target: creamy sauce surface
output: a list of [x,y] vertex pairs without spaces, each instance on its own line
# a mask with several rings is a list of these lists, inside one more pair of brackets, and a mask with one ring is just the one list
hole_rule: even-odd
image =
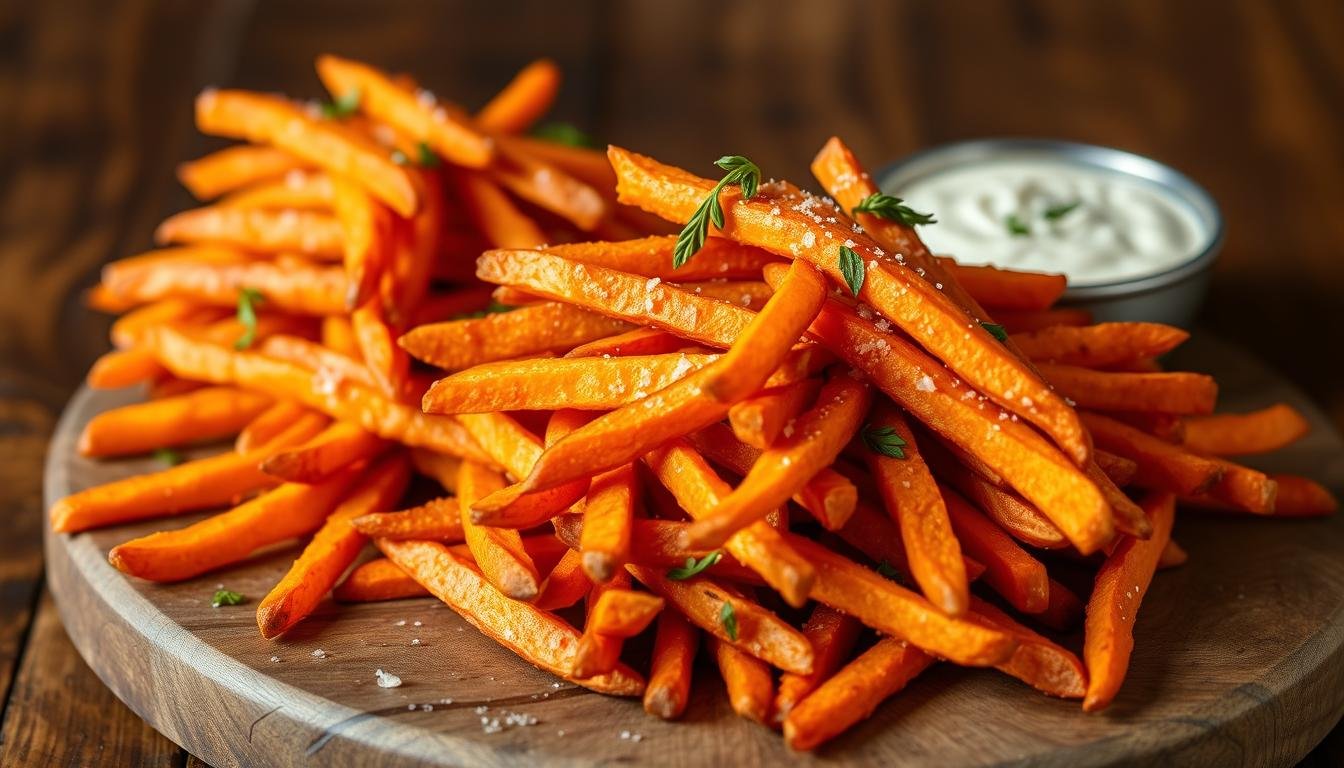
[[1098,285],[1143,277],[1166,271],[1192,258],[1207,244],[1209,232],[1189,205],[1164,188],[1131,176],[1070,161],[1034,157],[1006,158],[947,168],[909,181],[892,191],[918,212],[933,212],[938,223],[919,227],[919,234],[935,253],[951,255],[966,264],[991,264],[1007,268],[1065,273],[1074,286]]

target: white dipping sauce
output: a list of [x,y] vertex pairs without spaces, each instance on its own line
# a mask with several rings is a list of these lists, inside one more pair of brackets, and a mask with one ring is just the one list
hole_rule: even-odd
[[1074,162],[1030,156],[1010,157],[954,166],[907,181],[894,192],[916,211],[934,213],[938,223],[918,227],[920,235],[934,253],[951,255],[966,264],[991,264],[1005,268],[1065,273],[1073,286],[1100,285],[1158,274],[1191,259],[1208,244],[1207,229],[1189,205],[1162,187],[1131,176]]

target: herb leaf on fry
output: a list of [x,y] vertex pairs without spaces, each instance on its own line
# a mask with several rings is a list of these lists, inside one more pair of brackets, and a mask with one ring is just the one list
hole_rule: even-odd
[[735,642],[738,638],[738,626],[734,608],[731,603],[725,600],[720,611],[719,617],[720,623],[731,640]]
[[839,268],[846,283],[854,296],[858,295],[865,281],[866,271],[862,258],[852,249],[846,246],[840,246],[839,253]]
[[698,575],[705,570],[718,562],[722,554],[716,550],[698,560],[692,556],[687,558],[684,566],[670,569],[667,573],[668,578],[674,580],[685,580]]
[[890,426],[880,426],[869,424],[861,431],[862,438],[867,448],[875,453],[891,458],[902,459],[906,458],[903,448],[908,443]]
[[981,321],[980,325],[998,340],[1002,342],[1007,341],[1008,337],[1007,331],[1003,325]]
[[930,213],[920,213],[905,205],[902,199],[882,193],[874,193],[858,203],[852,210],[856,213],[868,213],[875,216],[897,222],[909,227],[937,223],[935,216]]
[[736,155],[725,155],[714,163],[727,172],[701,204],[678,236],[673,253],[673,268],[680,268],[696,253],[702,248],[708,236],[708,227],[710,222],[721,228],[725,222],[723,209],[719,201],[719,194],[726,186],[737,184],[742,190],[741,200],[748,200],[754,196],[759,186],[761,172],[758,166],[745,157]]
[[255,340],[257,321],[256,307],[266,299],[258,289],[244,288],[239,291],[237,310],[237,318],[244,328],[244,332],[234,343],[234,349],[243,350],[251,347]]
[[358,88],[354,88],[338,96],[329,102],[322,102],[321,107],[321,116],[326,119],[342,119],[355,113],[360,105],[362,94]]

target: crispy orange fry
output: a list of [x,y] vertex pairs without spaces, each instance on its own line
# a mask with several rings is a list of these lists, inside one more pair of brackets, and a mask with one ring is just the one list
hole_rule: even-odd
[[177,396],[112,409],[98,414],[87,423],[80,435],[77,447],[81,455],[93,457],[118,456],[149,452],[157,448],[209,441],[235,434],[269,407],[273,401],[267,396],[226,387],[208,387]]
[[560,84],[561,74],[557,65],[551,59],[538,59],[524,68],[476,114],[476,121],[483,129],[505,133],[522,133],[550,108]]
[[274,211],[269,209],[222,206],[209,206],[180,212],[163,221],[155,231],[155,241],[161,244],[225,244],[252,251],[270,253],[294,252],[325,260],[337,258],[342,252],[344,236],[340,222],[327,213],[299,210]]
[[298,107],[278,97],[241,91],[207,89],[196,99],[196,124],[204,133],[271,145],[288,152],[305,161],[335,174],[359,180],[372,193],[404,217],[412,216],[418,206],[415,190],[407,172],[398,166],[375,143],[332,121],[324,121],[311,117]]
[[1005,531],[1022,542],[1034,547],[1045,549],[1055,549],[1068,546],[1068,541],[1055,525],[1037,510],[1010,490],[994,485],[955,461],[940,463],[940,474],[982,513]]
[[1057,326],[1012,335],[1012,339],[1019,349],[1032,360],[1091,368],[1108,368],[1162,355],[1184,342],[1189,336],[1188,332],[1171,326],[1154,323],[1130,322],[1114,322],[1080,327],[1070,326]]
[[330,351],[354,359],[360,354],[353,330],[348,318],[341,316],[326,316],[321,319],[320,337],[322,346],[326,347]]
[[[571,506],[588,492],[590,478],[582,477],[546,490],[528,493],[519,483],[503,488],[474,502],[472,510],[473,519],[480,524],[524,528],[539,524]],[[513,419],[501,413],[463,415],[458,418],[493,460],[515,478],[525,476],[534,466],[542,452],[541,442]]]
[[475,566],[438,542],[397,542],[377,540],[376,544],[388,558],[410,573],[433,594],[482,632],[527,661],[551,673],[596,691],[612,695],[640,696],[644,689],[644,680],[636,671],[619,664],[611,673],[597,677],[577,680],[567,677],[579,642],[579,633],[563,620],[531,605],[507,597],[485,578]]
[[1137,464],[1135,481],[1142,486],[1168,489],[1183,495],[1190,495],[1204,492],[1216,484],[1224,469],[1215,461],[1199,456],[1118,421],[1095,413],[1082,412],[1080,415],[1099,447],[1133,461]]
[[[729,553],[744,564],[756,571],[792,605],[801,606],[806,600],[813,578],[812,568],[795,553],[782,538],[781,534],[762,520],[755,520],[728,536],[724,544]],[[733,490],[708,467],[704,459],[683,441],[677,440],[652,451],[643,458],[663,486],[672,492],[681,508],[697,520],[703,520],[721,507]],[[688,550],[694,547],[688,534],[689,528],[681,532],[686,538],[679,543]]]
[[521,199],[568,221],[581,230],[587,232],[595,231],[608,215],[608,204],[597,190],[546,161],[533,156],[525,150],[505,146],[499,148],[490,175],[495,181]]
[[[804,197],[766,185],[757,198],[742,202],[734,188],[729,188],[723,233],[741,242],[756,245],[783,256],[805,258],[824,270],[838,286],[845,284],[838,262],[840,246],[848,242],[867,267],[859,297],[939,357],[955,373],[1005,407],[1051,434],[1077,464],[1086,462],[1090,448],[1072,409],[1025,365],[987,331],[975,325],[958,305],[902,264],[889,257],[870,239],[849,229],[820,198]],[[613,146],[607,151],[619,178],[618,195],[623,202],[632,203],[679,223],[688,220],[714,186],[713,182]]]
[[888,456],[870,449],[865,452],[865,458],[875,480],[888,515],[898,524],[908,563],[908,571],[927,598],[949,616],[960,616],[966,611],[969,587],[960,545],[952,529],[942,494],[929,471],[911,430],[898,410],[883,400],[875,409],[865,430],[888,430],[903,441],[900,457]]
[[373,294],[384,271],[389,265],[391,253],[392,222],[385,210],[358,184],[340,177],[333,177],[332,182],[334,218],[342,234],[337,255],[342,256],[348,287],[345,303],[347,309],[363,306]]
[[729,411],[729,421],[734,433],[742,442],[760,450],[768,449],[778,437],[783,428],[815,401],[821,382],[817,379],[808,378],[801,381],[764,391],[759,395],[735,403]]
[[140,348],[123,350],[113,350],[103,354],[95,361],[86,378],[87,385],[93,389],[116,389],[148,381],[152,381],[167,373],[151,352]]
[[781,262],[780,258],[764,250],[719,237],[710,237],[694,258],[678,268],[672,265],[676,236],[653,236],[640,239],[615,242],[595,242],[556,245],[549,248],[549,252],[570,261],[596,266],[650,278],[682,282],[723,280],[759,279],[763,265]]
[[1032,615],[1032,619],[1047,627],[1061,632],[1072,631],[1083,617],[1084,607],[1082,600],[1064,585],[1051,578],[1049,588],[1049,604],[1044,612]]
[[151,581],[164,582],[180,581],[244,559],[262,547],[311,533],[320,527],[358,476],[355,471],[346,471],[316,485],[286,483],[239,506],[181,529],[158,532],[117,545],[108,554],[109,563],[124,573]]
[[580,542],[584,571],[595,582],[609,581],[630,558],[631,539],[634,511],[640,489],[634,465],[626,465],[604,473],[594,478],[588,492],[583,514],[584,524]]
[[219,206],[242,209],[256,208],[263,209],[292,209],[308,211],[329,211],[334,194],[331,177],[323,173],[295,169],[288,172],[281,178],[262,181],[240,189],[219,200]]
[[1277,492],[1274,514],[1281,516],[1314,516],[1330,514],[1338,510],[1338,501],[1330,490],[1310,479],[1294,475],[1276,474],[1271,477],[1277,485]]
[[241,454],[250,452],[270,441],[289,428],[307,414],[313,413],[296,402],[291,400],[280,400],[249,422],[239,433],[235,441],[235,451]]
[[1059,391],[1082,407],[1094,409],[1184,414],[1207,414],[1213,411],[1217,395],[1217,385],[1213,378],[1202,374],[1178,372],[1141,373],[1096,371],[1079,367],[1042,363],[1037,366],[1042,374]]
[[597,608],[607,594],[625,592],[636,594],[629,590],[631,576],[623,571],[619,576],[608,583],[592,585],[588,593],[586,604],[587,610],[584,629],[569,673],[576,678],[589,677],[611,671],[619,661],[624,643],[624,637],[604,634],[596,631]]
[[801,751],[814,749],[870,715],[880,703],[902,689],[912,679],[934,662],[932,657],[902,640],[889,637],[882,639],[838,672],[792,710],[783,723],[784,740],[791,749]]
[[477,565],[484,576],[504,594],[517,600],[530,600],[538,594],[540,578],[536,567],[523,548],[521,538],[517,531],[478,525],[472,520],[471,503],[505,486],[503,476],[473,461],[462,462],[457,484],[463,534]]
[[630,330],[629,324],[562,303],[542,302],[507,312],[490,314],[480,318],[469,318],[419,326],[399,338],[397,343],[416,359],[445,370],[462,370],[484,363],[550,352],[557,352]]
[[77,492],[56,502],[49,511],[53,531],[72,533],[104,526],[171,515],[230,504],[249,493],[275,485],[277,480],[259,470],[258,463],[272,450],[300,443],[319,431],[327,420],[315,413],[296,420],[289,428],[255,451],[244,454],[230,452],[204,459],[186,462],[162,471],[128,477]]
[[400,400],[406,391],[409,368],[409,356],[396,345],[393,330],[386,324],[379,302],[371,301],[351,313],[352,326],[365,363],[380,391],[391,400]]
[[370,513],[355,517],[349,522],[357,531],[371,538],[382,538],[390,540],[434,540],[454,543],[464,540],[458,501],[454,498],[444,497],[434,499],[418,506],[399,511]]
[[727,350],[756,315],[740,306],[697,295],[650,278],[568,260],[550,253],[530,250],[495,250],[483,253],[477,263],[477,277],[488,282],[516,286],[549,299],[566,302],[618,319],[655,326],[692,340]]
[[1005,531],[972,507],[955,492],[945,491],[944,497],[953,527],[962,546],[969,555],[986,566],[984,581],[1020,612],[1030,614],[1045,611],[1049,603],[1049,580],[1044,566],[1014,542]]
[[755,657],[783,670],[803,674],[810,673],[813,662],[813,649],[803,635],[770,611],[703,576],[680,581],[670,579],[652,568],[630,564],[626,568],[635,578],[678,610],[691,622],[715,638],[734,645]]
[[[871,394],[866,384],[844,374],[836,374],[822,388],[815,407],[798,418],[793,435],[784,437],[761,455],[736,489],[713,508],[709,515],[696,521],[687,531],[688,543],[694,546],[719,546],[730,536],[785,503],[819,471],[830,465],[856,432],[871,403]],[[846,520],[822,519],[822,523],[832,530],[842,527]]]
[[113,322],[110,331],[110,338],[114,347],[121,350],[130,349],[136,345],[147,328],[165,324],[175,324],[207,322],[212,323],[224,317],[223,311],[212,308],[204,308],[186,301],[175,299],[166,299],[141,306],[126,313]]
[[[679,537],[688,524],[680,521],[636,518],[632,524],[630,563],[666,569],[684,567],[688,559],[699,560],[710,554],[709,550],[686,549],[679,544]],[[731,554],[722,552],[708,573],[722,579],[756,585],[764,583],[759,575],[740,563]],[[579,550],[584,522],[582,514],[562,514],[552,519],[558,538],[574,550]]]
[[858,621],[825,605],[817,605],[803,626],[803,632],[815,651],[813,670],[810,674],[802,675],[788,673],[782,674],[773,706],[773,721],[781,724],[794,708],[819,686],[834,674],[851,652],[857,639],[862,626]]
[[1157,570],[1163,570],[1178,567],[1184,565],[1188,560],[1189,554],[1173,539],[1169,539],[1166,546],[1161,553],[1157,565]]
[[373,602],[425,596],[429,596],[429,592],[396,564],[383,556],[366,562],[354,568],[333,591],[333,597],[340,602]]
[[633,591],[627,588],[604,589],[594,604],[587,625],[593,632],[604,635],[625,638],[633,637],[641,633],[652,623],[664,606],[664,600],[648,593]]
[[1066,287],[1066,277],[1060,274],[1001,269],[990,265],[978,266],[957,264],[954,260],[943,257],[936,257],[937,263],[979,304],[998,310],[1022,311],[1047,310],[1061,297]]
[[267,393],[278,399],[289,398],[341,420],[357,424],[381,437],[415,447],[423,447],[467,458],[488,460],[459,422],[446,417],[423,414],[419,410],[385,398],[365,388],[335,381],[293,364],[272,360],[258,354],[239,352],[217,345],[190,339],[179,333],[161,327],[145,341],[162,364],[182,377],[224,384],[232,384]]
[[664,354],[684,349],[688,342],[673,334],[653,328],[640,328],[635,330],[619,334],[577,346],[565,354],[567,358]]
[[812,541],[793,534],[786,534],[785,538],[816,570],[816,578],[811,595],[814,600],[854,617],[866,625],[881,632],[901,637],[928,652],[967,666],[986,666],[1000,663],[1009,657],[1016,645],[1015,640],[1004,633],[977,625],[962,619],[947,617],[922,597]]
[[1310,425],[1302,415],[1290,405],[1279,403],[1260,410],[1242,414],[1222,414],[1194,417],[1185,419],[1183,441],[1185,446],[1196,452],[1224,456],[1229,456],[1272,452],[1288,445],[1303,437],[1310,429]]
[[770,725],[772,721],[771,709],[774,697],[774,683],[772,671],[769,665],[734,646],[711,636],[708,640],[709,648],[713,653],[721,676],[725,683],[729,702],[736,714],[763,725]]
[[1012,336],[1059,326],[1087,326],[1092,324],[1092,316],[1090,312],[1080,308],[1066,307],[1039,311],[999,311],[995,313],[995,319]]
[[1115,527],[1118,532],[1145,539],[1151,535],[1152,527],[1146,516],[1136,503],[1131,500],[1105,472],[1094,462],[1085,470],[1088,476],[1107,500],[1111,508]]
[[1179,445],[1184,442],[1186,427],[1186,418],[1180,415],[1168,413],[1125,411],[1106,411],[1104,414],[1162,440]]
[[349,524],[356,517],[392,507],[404,491],[410,476],[408,463],[404,455],[393,455],[368,470],[360,480],[360,487],[336,507],[283,577],[257,606],[257,623],[263,638],[273,638],[292,628],[312,611],[358,555],[367,539]]
[[[342,382],[347,381],[366,388],[375,390],[378,386],[369,368],[358,359],[335,351],[322,344],[297,337],[282,334],[268,337],[256,346],[261,354],[275,359],[294,363],[313,371],[320,371],[327,380]],[[354,353],[360,354],[357,348]]]
[[678,611],[669,609],[659,613],[649,677],[644,696],[644,709],[650,714],[665,720],[678,719],[685,710],[689,698],[694,659],[699,643],[699,633]]
[[1209,496],[1229,504],[1236,508],[1256,514],[1270,514],[1274,512],[1278,488],[1274,480],[1265,474],[1247,467],[1228,461],[1220,459],[1215,461],[1221,472],[1216,482],[1208,491]]
[[284,266],[267,260],[216,263],[205,261],[178,261],[157,264],[124,260],[107,265],[103,272],[104,284],[117,295],[144,302],[170,298],[177,298],[219,307],[236,308],[240,291],[245,288],[256,290],[263,296],[263,309],[318,315],[343,314],[347,281],[343,271],[337,267],[288,265]]
[[492,246],[499,248],[533,249],[543,247],[548,239],[537,224],[528,215],[521,211],[495,181],[483,174],[467,171],[453,174],[457,192],[475,226]]
[[1087,674],[1081,661],[1071,652],[1024,626],[993,605],[976,597],[972,597],[972,619],[1012,634],[1018,642],[1017,648],[1008,660],[996,667],[1002,671],[1049,695],[1065,698],[1083,698],[1087,684]]
[[1133,628],[1142,599],[1148,588],[1162,552],[1170,536],[1174,515],[1174,498],[1169,492],[1149,494],[1141,504],[1153,522],[1154,534],[1146,541],[1123,538],[1098,571],[1092,594],[1088,601],[1084,653],[1089,679],[1083,710],[1090,712],[1099,711],[1107,707],[1119,690],[1126,672],[1133,647]]
[[1130,484],[1137,472],[1137,463],[1131,460],[1103,450],[1094,449],[1094,458],[1098,466],[1116,486],[1124,486]]
[[282,177],[292,171],[304,169],[307,164],[294,155],[280,149],[262,146],[244,146],[229,147],[189,162],[182,163],[177,168],[177,175],[182,184],[199,200],[209,200],[231,191],[242,188],[257,182]]
[[538,595],[531,603],[540,609],[554,611],[574,605],[591,591],[593,583],[583,571],[581,557],[577,550],[569,549],[561,558],[545,579]]
[[[396,326],[404,326],[417,311],[427,295],[436,265],[440,258],[444,236],[444,196],[442,175],[427,169],[418,169],[413,177],[423,191],[421,208],[411,220],[393,220],[391,256],[381,284],[384,310],[390,322]],[[469,274],[469,269],[463,268],[463,274]]]
[[319,483],[356,462],[371,459],[389,446],[387,442],[356,425],[339,421],[301,445],[274,453],[261,462],[261,471],[287,482]]

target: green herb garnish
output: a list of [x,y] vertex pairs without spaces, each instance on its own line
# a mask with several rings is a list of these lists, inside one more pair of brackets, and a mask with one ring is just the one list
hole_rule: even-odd
[[433,151],[426,142],[421,141],[417,143],[417,162],[422,167],[431,168],[438,167],[441,162],[440,158]]
[[1051,206],[1045,209],[1042,215],[1045,220],[1050,221],[1057,221],[1078,207],[1082,201],[1072,201],[1074,202]]
[[485,317],[492,314],[505,313],[518,309],[519,307],[511,306],[492,300],[485,309],[462,313],[453,316],[449,319],[455,320],[462,319],[477,319]]
[[735,612],[731,603],[725,600],[720,611],[719,618],[721,624],[730,639],[735,642],[738,638],[738,626]]
[[357,88],[348,91],[329,102],[321,103],[321,116],[326,119],[343,119],[353,114],[358,110],[361,100],[361,91]]
[[874,193],[858,203],[853,209],[854,213],[868,213],[878,217],[898,222],[907,226],[924,225],[936,223],[936,219],[933,214],[919,213],[903,203],[903,199],[881,193]]
[[265,300],[264,295],[258,290],[251,288],[242,288],[239,292],[237,307],[237,318],[244,328],[244,332],[234,343],[234,349],[241,350],[249,348],[255,340],[257,321],[256,306]]
[[761,172],[758,166],[743,156],[723,156],[714,164],[727,172],[697,209],[679,235],[674,248],[673,263],[674,269],[682,267],[703,246],[708,236],[708,228],[711,220],[717,228],[724,226],[724,214],[719,199],[719,193],[726,186],[736,184],[741,187],[741,200],[748,200],[755,195],[760,181]]
[[852,249],[846,246],[839,246],[839,268],[846,283],[854,296],[857,296],[863,285],[866,275],[865,266],[861,257]]
[[218,608],[224,605],[232,606],[241,604],[245,598],[239,593],[224,589],[220,589],[214,593],[211,602],[212,608]]
[[1031,235],[1030,228],[1015,214],[1010,214],[1005,217],[1004,222],[1009,234],[1015,237]]
[[902,448],[908,444],[892,426],[880,426],[869,424],[863,430],[861,434],[864,443],[869,450],[889,458],[902,459],[907,458]]
[[1008,333],[1003,325],[981,321],[980,325],[993,336],[998,340],[1002,342],[1008,340]]
[[180,453],[170,448],[165,447],[161,447],[154,450],[152,455],[155,460],[170,467],[182,463],[183,457]]
[[596,140],[572,124],[561,122],[550,122],[536,126],[529,131],[531,136],[546,141],[567,146],[595,148],[600,146]]
[[900,572],[885,559],[879,563],[876,569],[878,574],[890,580],[899,582],[902,578]]
[[674,580],[685,580],[698,575],[705,570],[718,562],[722,554],[716,550],[698,560],[693,557],[687,557],[684,566],[670,569],[666,574],[667,578]]

